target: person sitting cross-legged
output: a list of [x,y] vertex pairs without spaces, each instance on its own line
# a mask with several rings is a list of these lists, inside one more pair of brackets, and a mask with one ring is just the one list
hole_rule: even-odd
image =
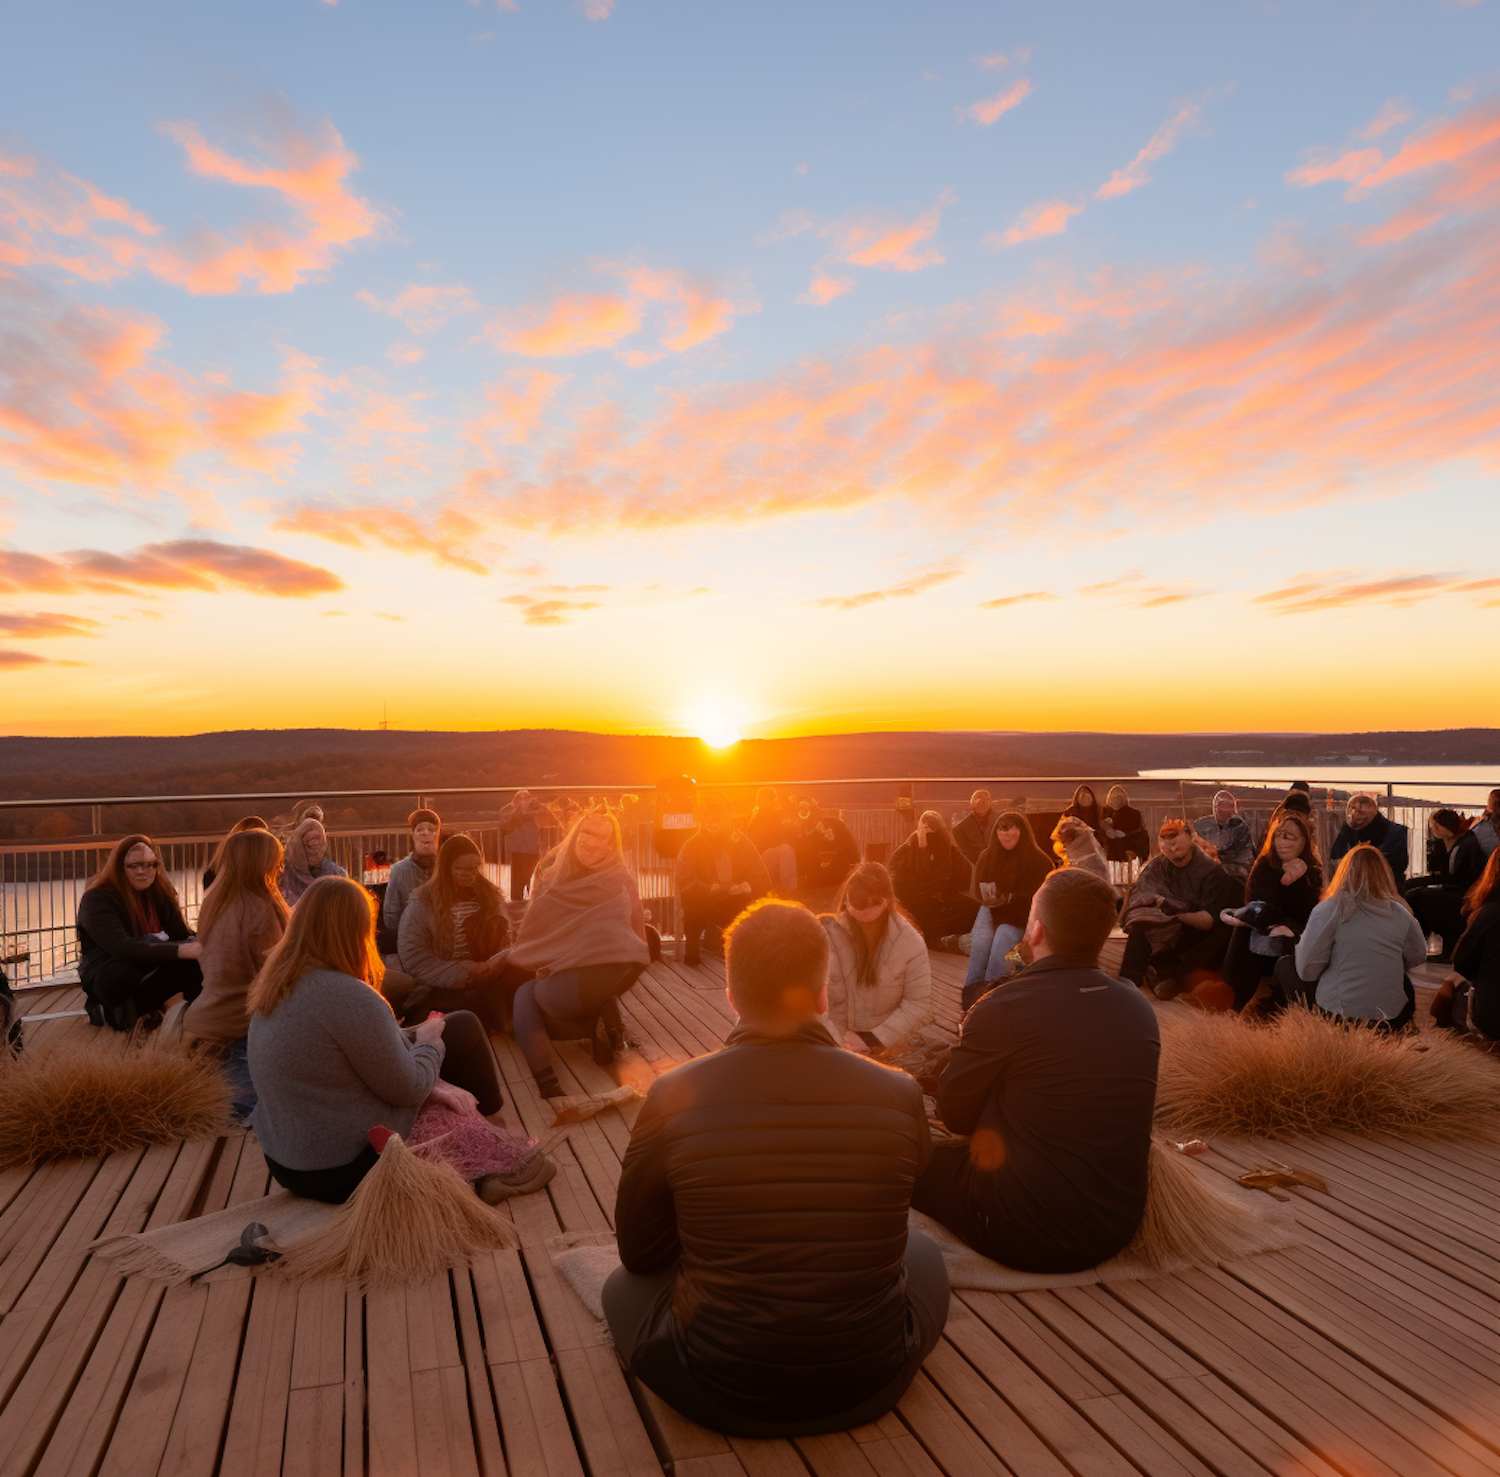
[[1047,1273],[1082,1271],[1114,1256],[1129,1244],[1144,1214],[1160,1043],[1154,1008],[1137,990],[1101,971],[1098,956],[1115,922],[1115,895],[1110,885],[1079,869],[1053,872],[1036,891],[1024,936],[1034,962],[979,1001],[963,1018],[960,1040],[941,1076],[937,1097],[944,1125],[967,1139],[938,1142],[913,1194],[913,1207],[936,1219],[981,1253],[1017,1270]]
[[676,863],[676,877],[683,913],[684,963],[691,966],[700,963],[700,940],[706,928],[725,928],[744,909],[770,891],[771,883],[765,864],[751,840],[734,827],[726,797],[711,794],[704,803],[702,826],[684,843]]
[[1040,849],[1026,815],[1014,809],[1000,813],[989,843],[974,870],[974,886],[980,900],[972,927],[968,967],[962,993],[962,1006],[967,1011],[988,989],[993,982],[1010,974],[1009,952],[1020,940],[1034,893],[1053,868],[1053,859]]
[[927,810],[920,815],[915,833],[891,855],[889,867],[897,898],[918,925],[928,946],[936,949],[944,937],[969,932],[973,916],[973,868],[956,842],[939,812]]
[[1221,911],[1243,902],[1243,886],[1201,848],[1191,827],[1181,819],[1168,819],[1157,833],[1161,853],[1143,868],[1119,917],[1127,936],[1120,976],[1136,985],[1151,985],[1160,998],[1171,998],[1220,973],[1229,940],[1229,925],[1221,921]]
[[617,1352],[628,1371],[684,1416],[716,1431],[743,1437],[793,1437],[841,1430],[875,1421],[895,1406],[944,1328],[950,1295],[938,1247],[906,1226],[911,1190],[932,1149],[920,1088],[913,1079],[832,1044],[819,1020],[827,1005],[828,938],[816,917],[798,904],[766,899],[737,919],[727,935],[728,996],[739,1018],[722,1049],[657,1077],[638,1115],[621,1169],[615,1217],[622,1267],[609,1276],[601,1299]]

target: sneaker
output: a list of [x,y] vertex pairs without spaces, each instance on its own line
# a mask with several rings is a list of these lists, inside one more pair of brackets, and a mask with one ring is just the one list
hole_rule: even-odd
[[475,1184],[476,1193],[486,1204],[495,1205],[511,1198],[532,1193],[544,1187],[556,1175],[557,1163],[539,1149],[515,1170],[507,1174],[495,1173],[481,1177]]

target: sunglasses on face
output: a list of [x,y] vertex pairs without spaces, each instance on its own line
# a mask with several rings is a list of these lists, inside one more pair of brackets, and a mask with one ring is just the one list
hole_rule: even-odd
[[127,863],[125,867],[126,871],[155,872],[158,868],[158,862],[149,862]]

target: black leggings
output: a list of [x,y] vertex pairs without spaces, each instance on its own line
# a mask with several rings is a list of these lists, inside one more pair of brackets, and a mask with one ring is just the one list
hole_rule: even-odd
[[[445,1016],[443,1038],[445,1052],[441,1080],[474,1094],[479,1112],[487,1117],[500,1110],[504,1102],[498,1065],[484,1025],[471,1011],[459,1011]],[[331,1204],[343,1204],[380,1157],[368,1143],[354,1159],[343,1165],[313,1170],[297,1170],[281,1165],[266,1155],[267,1164],[277,1182],[294,1194]]]
[[1208,930],[1200,930],[1182,924],[1174,941],[1164,949],[1154,950],[1146,926],[1134,926],[1127,930],[1127,938],[1119,977],[1138,985],[1144,984],[1147,966],[1155,967],[1161,980],[1170,980],[1186,989],[1196,982],[1192,977],[1200,973],[1215,974],[1220,972],[1229,941],[1230,927],[1216,917]]
[[140,1017],[163,1009],[168,1001],[180,993],[187,1002],[196,999],[202,988],[202,971],[196,960],[167,960],[157,965],[145,966],[112,958],[80,980],[85,994],[100,1006],[105,1022],[118,1031],[130,1031]]

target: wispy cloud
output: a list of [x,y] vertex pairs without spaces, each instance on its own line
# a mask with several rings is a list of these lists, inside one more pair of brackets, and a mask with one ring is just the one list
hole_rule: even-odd
[[43,667],[80,667],[84,663],[56,659],[21,649],[0,648],[0,670],[16,670]]
[[53,637],[97,636],[104,628],[102,623],[86,618],[54,612],[0,612],[0,636],[30,639]]
[[818,271],[813,277],[806,292],[798,297],[798,303],[822,306],[847,293],[856,285],[853,278],[835,276],[828,272]]
[[236,589],[266,596],[302,598],[343,590],[345,582],[329,570],[288,558],[274,551],[204,539],[185,539],[145,545],[121,554],[83,548],[53,557],[0,548],[0,592],[122,594],[147,590],[216,592]]
[[822,306],[852,289],[855,280],[834,270],[836,263],[897,272],[914,272],[945,263],[945,255],[929,243],[940,225],[943,210],[957,201],[955,194],[945,189],[931,207],[910,221],[889,216],[865,215],[833,219],[820,218],[807,211],[790,212],[760,238],[764,241],[781,241],[807,233],[830,243],[830,249],[816,269],[807,291],[797,301]]
[[808,600],[803,603],[814,608],[851,611],[893,599],[912,598],[960,577],[963,572],[962,568],[946,568],[924,572],[904,579],[885,587],[865,591],[850,595],[826,597]]
[[1412,120],[1416,116],[1413,110],[1401,99],[1392,99],[1385,102],[1372,120],[1362,128],[1356,130],[1356,137],[1366,140],[1381,137],[1392,128]]
[[602,262],[593,269],[598,273],[620,279],[625,290],[564,293],[546,303],[495,319],[486,329],[497,348],[529,357],[564,357],[616,347],[641,331],[653,306],[661,311],[658,338],[662,351],[682,354],[728,330],[737,316],[759,311],[759,302],[731,299],[690,274],[674,270],[653,269],[639,264]]
[[990,233],[985,239],[987,244],[993,246],[1009,246],[1065,232],[1069,219],[1083,211],[1084,206],[1059,199],[1052,199],[1027,207],[1014,224],[1003,232]]
[[382,301],[366,288],[355,294],[357,300],[404,323],[409,331],[418,335],[434,331],[453,318],[479,309],[479,304],[470,289],[462,285],[440,285],[411,283],[389,301]]
[[604,602],[594,597],[609,594],[611,587],[603,584],[561,585],[554,584],[536,586],[526,591],[499,597],[499,603],[513,606],[521,613],[523,625],[537,627],[558,627],[572,624],[578,616],[600,609]]
[[1033,91],[1032,84],[1028,78],[1020,78],[1010,87],[989,98],[982,99],[959,110],[960,116],[968,119],[983,127],[991,126],[1005,114],[1020,104]]
[[998,70],[1006,68],[1013,62],[1018,65],[1025,65],[1030,61],[1031,49],[1023,46],[1015,49],[1008,53],[992,53],[973,57],[974,63],[982,69],[991,70]]
[[1403,608],[1440,596],[1459,596],[1489,607],[1500,605],[1500,578],[1480,579],[1449,573],[1419,573],[1405,572],[1349,578],[1348,573],[1297,575],[1280,588],[1251,598],[1249,604],[1266,607],[1271,614],[1283,615],[1375,605]]
[[1004,609],[1027,603],[1057,601],[1060,597],[1046,590],[1035,590],[996,598],[980,602],[978,608],[983,609]]
[[1150,182],[1149,166],[1162,158],[1174,149],[1181,138],[1196,130],[1201,120],[1201,100],[1190,100],[1181,104],[1171,118],[1162,124],[1131,161],[1112,175],[1095,193],[1095,198],[1101,200],[1118,198]]

